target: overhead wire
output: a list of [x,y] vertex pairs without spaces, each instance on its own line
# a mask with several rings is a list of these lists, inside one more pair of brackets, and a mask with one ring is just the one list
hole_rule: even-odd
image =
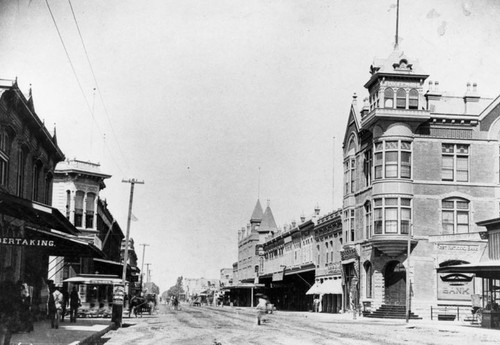
[[[105,135],[104,134],[99,125],[96,119],[93,111],[86,96],[80,80],[70,56],[67,48],[59,28],[56,20],[49,3],[48,0],[45,0],[46,5],[51,17],[66,55],[67,58],[72,70],[74,76],[76,80],[85,102],[89,111],[91,115],[92,119],[101,135]],[[115,165],[120,171],[123,176],[123,171],[120,166],[115,159],[114,155],[110,151],[110,156]],[[124,161],[127,162],[127,160]]]
[[103,107],[106,118],[111,129],[112,134],[117,146],[120,153],[125,162],[127,162],[125,156],[118,140],[112,123],[110,118],[109,113],[103,98],[100,87],[95,74],[94,69],[91,62],[78,22],[76,15],[73,8],[71,0],[68,1],[72,14],[80,39],[86,57],[96,88],[98,92],[101,103]]

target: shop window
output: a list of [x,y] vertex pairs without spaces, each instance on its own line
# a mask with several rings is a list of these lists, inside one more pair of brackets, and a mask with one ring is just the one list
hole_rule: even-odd
[[387,108],[394,108],[394,91],[390,88],[386,88],[384,91],[384,107]]
[[460,198],[450,198],[442,200],[442,228],[443,234],[469,233],[469,226],[470,222],[469,215],[470,209],[469,211],[470,204],[468,200]]
[[442,143],[442,180],[446,181],[467,182],[469,179],[469,170],[468,166],[469,162],[469,145],[461,144],[454,144]]

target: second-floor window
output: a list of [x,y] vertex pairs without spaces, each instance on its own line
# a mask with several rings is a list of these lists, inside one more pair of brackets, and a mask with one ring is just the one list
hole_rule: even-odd
[[375,179],[390,178],[398,178],[411,179],[411,171],[412,149],[411,142],[402,140],[387,140],[383,141],[375,142],[375,150],[374,165]]
[[84,192],[82,191],[77,191],[75,194],[75,212],[74,225],[77,227],[82,227],[83,225],[83,206]]
[[388,197],[384,198],[380,198],[374,199],[374,234],[406,234],[410,231],[411,217],[411,199],[407,198],[393,197]]
[[442,143],[442,181],[448,181],[467,182],[469,179],[469,145],[461,144],[456,144]]
[[348,158],[344,163],[344,171],[345,187],[345,191],[344,189],[345,194],[353,193],[355,190],[355,165],[356,163],[354,158]]
[[372,179],[372,164],[373,166],[372,157],[372,150],[367,150],[364,154],[364,167],[363,165],[364,172],[363,170],[365,181],[365,186],[367,187],[371,185]]
[[443,234],[469,233],[469,211],[470,204],[468,200],[460,198],[449,198],[442,200],[442,224]]
[[372,215],[371,204],[370,202],[366,202],[364,207],[365,211],[365,227],[366,237],[367,239],[371,237],[372,231]]

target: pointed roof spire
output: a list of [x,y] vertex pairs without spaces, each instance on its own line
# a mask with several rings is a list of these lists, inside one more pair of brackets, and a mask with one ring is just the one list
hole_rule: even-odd
[[30,84],[29,92],[28,96],[28,100],[27,101],[28,106],[33,113],[34,111],[34,105],[32,91],[32,84]]
[[56,124],[54,123],[53,137],[52,138],[53,142],[57,145],[57,141],[56,128]]
[[268,199],[268,205],[266,209],[262,218],[262,221],[258,230],[260,232],[270,232],[270,231],[274,232],[278,230],[275,220],[270,207],[270,203]]
[[399,39],[398,35],[399,27],[399,0],[397,0],[397,3],[396,8],[397,6],[396,15],[396,29],[395,40],[395,44],[394,48],[397,49],[399,44]]
[[253,211],[251,218],[251,223],[257,223],[262,221],[263,216],[263,212],[262,207],[260,203],[260,200],[258,199]]

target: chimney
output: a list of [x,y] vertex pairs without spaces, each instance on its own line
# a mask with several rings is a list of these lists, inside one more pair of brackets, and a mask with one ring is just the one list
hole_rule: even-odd
[[296,226],[296,222],[294,219],[291,224],[292,228],[295,228]]
[[363,107],[361,111],[361,116],[362,118],[366,116],[369,112],[370,111],[370,107],[368,98],[364,98],[363,103]]
[[471,115],[475,115],[479,114],[480,109],[479,108],[479,101],[480,97],[477,92],[477,83],[473,82],[471,90],[471,83],[467,81],[466,88],[466,92],[463,98],[464,100],[464,114]]
[[433,82],[429,80],[429,88],[425,95],[426,101],[426,109],[431,112],[434,112],[437,104],[438,104],[441,98],[442,94],[440,90],[439,89],[439,82],[437,81]]
[[318,216],[319,216],[320,212],[320,208],[318,204],[315,206],[314,212],[315,210],[315,215]]
[[302,224],[303,223],[304,223],[306,218],[305,215],[301,215],[300,219]]

